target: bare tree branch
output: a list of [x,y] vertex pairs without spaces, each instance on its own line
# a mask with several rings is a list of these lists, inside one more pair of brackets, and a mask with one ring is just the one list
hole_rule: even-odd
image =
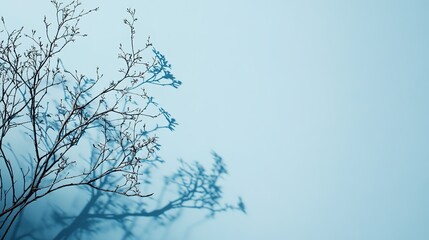
[[[97,68],[95,80],[65,68],[62,61],[57,56],[63,49],[79,38],[87,35],[80,33],[79,23],[81,19],[98,9],[83,10],[80,1],[72,1],[67,4],[52,0],[55,11],[55,20],[51,23],[45,16],[43,20],[45,32],[39,37],[34,29],[28,34],[21,28],[9,31],[3,18],[2,25],[0,47],[0,195],[1,202],[0,223],[0,233],[4,239],[17,216],[29,204],[53,192],[66,187],[79,186],[89,186],[100,191],[127,196],[148,197],[153,193],[142,193],[140,189],[143,164],[156,159],[159,146],[155,132],[163,128],[173,130],[176,124],[175,120],[148,95],[145,86],[151,85],[171,86],[177,88],[181,83],[169,72],[170,66],[164,56],[153,48],[149,40],[141,49],[135,45],[135,10],[128,9],[129,17],[124,22],[130,29],[129,46],[120,45],[118,56],[124,66],[118,70],[123,75],[118,79],[106,80]],[[31,142],[32,148],[27,150],[26,156],[19,156],[15,154],[18,144],[12,137],[22,135],[21,141]],[[113,179],[118,185],[100,185],[99,182],[106,178]],[[93,145],[91,154],[76,154],[76,149],[87,149]],[[147,62],[144,55],[150,53],[154,56]],[[24,48],[24,42],[31,45]]]

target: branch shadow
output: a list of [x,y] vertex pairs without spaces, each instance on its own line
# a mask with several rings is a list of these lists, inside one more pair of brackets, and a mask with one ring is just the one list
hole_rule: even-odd
[[[179,166],[174,173],[164,178],[162,189],[159,193],[149,198],[132,198],[96,190],[92,188],[80,188],[81,191],[87,199],[85,205],[76,210],[68,211],[52,204],[47,208],[52,210],[37,224],[31,223],[27,220],[32,212],[25,212],[16,223],[11,239],[21,240],[28,239],[53,239],[57,240],[68,239],[97,239],[107,232],[115,235],[115,239],[129,240],[134,239],[152,239],[157,230],[166,228],[179,220],[183,211],[187,209],[193,209],[206,212],[206,219],[215,218],[218,213],[230,211],[239,211],[246,213],[245,205],[240,197],[235,204],[224,203],[221,180],[228,173],[223,159],[213,152],[213,161],[209,169],[198,162],[188,163],[179,159]],[[116,182],[106,179],[99,184],[115,186]],[[145,173],[149,179],[154,166],[146,168]],[[147,180],[144,184],[148,186],[153,184]]]

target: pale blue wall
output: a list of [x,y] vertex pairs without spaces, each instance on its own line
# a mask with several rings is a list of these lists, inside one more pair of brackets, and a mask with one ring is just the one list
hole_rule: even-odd
[[[82,52],[70,51],[65,57],[79,69],[90,71],[98,65],[107,73],[116,71],[117,65],[112,64],[119,42],[126,39],[121,21],[128,6],[136,9],[140,20],[137,30],[142,42],[147,35],[151,35],[153,43],[164,53],[173,65],[173,71],[185,84],[178,90],[162,90],[157,95],[159,100],[181,123],[174,133],[162,135],[163,155],[169,158],[183,157],[192,160],[208,159],[210,150],[215,150],[225,158],[231,174],[226,180],[225,191],[230,200],[241,194],[248,207],[248,216],[236,213],[221,215],[215,220],[201,224],[190,233],[189,239],[297,239],[301,240],[318,239],[429,239],[429,172],[429,94],[429,46],[429,2],[416,0],[302,1],[242,0],[193,1],[189,0],[128,1],[93,1],[89,5],[101,7],[100,11],[83,22],[83,30],[92,35],[77,44]],[[20,25],[49,10],[37,4],[21,1],[2,1],[0,14]],[[196,221],[192,214],[188,218],[189,224]]]

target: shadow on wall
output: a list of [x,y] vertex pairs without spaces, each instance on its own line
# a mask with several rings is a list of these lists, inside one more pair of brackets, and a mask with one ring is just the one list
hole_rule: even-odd
[[[65,67],[58,54],[70,43],[87,35],[80,32],[79,20],[98,9],[84,10],[79,1],[62,2],[53,0],[55,18],[51,20],[44,18],[42,36],[34,30],[27,34],[22,27],[11,31],[7,29],[5,19],[1,17],[0,46],[0,149],[0,239],[97,239],[107,234],[115,234],[106,239],[150,239],[155,229],[176,222],[182,210],[187,209],[206,210],[209,217],[214,217],[217,213],[232,210],[245,210],[242,202],[233,205],[222,203],[223,197],[219,181],[227,172],[221,157],[213,153],[214,162],[209,170],[197,162],[192,164],[181,161],[177,171],[162,181],[151,182],[153,170],[164,161],[156,154],[160,148],[156,132],[164,130],[173,130],[177,123],[166,110],[159,105],[147,91],[157,86],[178,88],[182,83],[171,74],[171,66],[163,55],[153,47],[149,40],[139,49],[135,43],[135,10],[127,9],[128,15],[123,21],[129,31],[128,44],[120,44],[118,56],[121,63],[117,77],[104,77],[97,67],[95,78],[90,78],[76,70]],[[76,191],[76,201],[86,203],[78,207],[64,208],[64,196],[55,196],[66,189]],[[155,198],[148,189],[149,185],[159,193]],[[45,203],[41,205],[42,198],[51,200],[57,204]],[[140,224],[146,218],[150,224]]]
[[[197,162],[190,164],[180,159],[180,167],[171,175],[164,178],[162,190],[156,199],[152,197],[148,198],[131,198],[116,194],[107,193],[91,188],[79,188],[79,198],[85,199],[89,196],[86,204],[79,209],[67,211],[51,203],[47,209],[51,209],[49,213],[44,216],[42,221],[35,223],[30,221],[32,214],[30,209],[20,216],[13,230],[11,239],[99,239],[101,235],[107,232],[113,233],[121,239],[152,239],[157,230],[167,227],[180,219],[181,212],[186,209],[206,210],[207,218],[214,218],[217,213],[236,210],[246,213],[245,207],[240,197],[237,204],[227,204],[222,201],[223,194],[220,181],[227,172],[223,159],[214,152],[211,169],[207,169]],[[115,186],[116,182],[106,179],[99,184]],[[146,174],[150,175],[154,165],[145,169]],[[149,180],[145,184],[152,184]]]

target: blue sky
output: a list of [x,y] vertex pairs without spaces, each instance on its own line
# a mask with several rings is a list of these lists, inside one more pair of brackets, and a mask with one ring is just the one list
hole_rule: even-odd
[[[248,215],[229,213],[199,225],[188,234],[189,239],[320,239],[429,239],[429,190],[429,147],[428,73],[429,39],[429,2],[416,0],[406,1],[325,1],[307,0],[301,1],[245,0],[193,1],[189,0],[127,1],[92,1],[85,6],[100,6],[100,10],[82,22],[82,30],[90,35],[65,52],[64,56],[70,64],[90,75],[98,65],[107,74],[114,74],[118,66],[115,62],[119,42],[127,40],[125,27],[122,23],[127,7],[135,8],[139,19],[137,33],[142,45],[149,34],[153,43],[172,62],[174,74],[185,84],[177,90],[170,89],[154,90],[158,99],[180,123],[175,132],[162,134],[162,155],[169,159],[209,160],[212,149],[222,155],[229,167],[230,175],[225,181],[225,193],[231,201],[240,194],[248,206]],[[43,14],[49,12],[48,3],[31,3],[22,0],[4,3],[0,12],[11,24],[26,25],[30,19],[34,25]],[[188,223],[194,223],[197,218],[188,213]]]

